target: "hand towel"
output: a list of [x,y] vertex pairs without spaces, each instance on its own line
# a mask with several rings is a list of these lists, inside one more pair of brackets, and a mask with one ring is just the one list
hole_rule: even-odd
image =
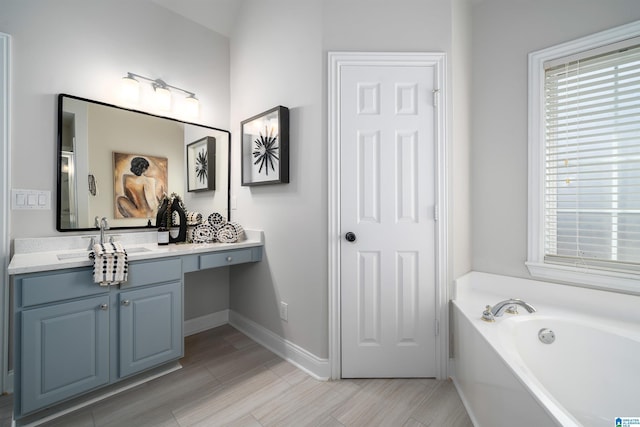
[[116,285],[122,282],[126,282],[128,274],[128,257],[126,252],[121,243],[117,242],[111,243],[97,244],[93,246],[94,271],[93,272],[94,282],[102,286]]
[[192,226],[198,225],[198,224],[202,223],[202,214],[197,212],[187,211],[189,212],[186,212],[187,221],[187,225]]
[[211,243],[215,241],[216,237],[216,229],[208,224],[200,224],[194,228],[193,233],[193,243]]
[[208,218],[208,222],[211,226],[217,230],[221,228],[227,223],[227,219],[220,214],[221,213],[215,212],[211,214],[210,214]]
[[233,222],[229,222],[224,225],[218,232],[217,238],[219,242],[224,243],[234,243],[239,241],[244,240],[244,231],[242,227],[239,223]]

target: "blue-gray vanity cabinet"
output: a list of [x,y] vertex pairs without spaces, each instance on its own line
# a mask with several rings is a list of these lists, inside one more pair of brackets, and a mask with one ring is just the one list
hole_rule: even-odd
[[16,418],[81,395],[87,392],[116,382],[121,379],[180,358],[183,354],[182,313],[182,274],[180,257],[159,260],[130,262],[131,279],[119,286],[102,287],[93,282],[92,267],[19,275],[15,276],[15,306],[17,333],[15,337],[16,349]]
[[21,413],[28,413],[108,383],[109,377],[109,295],[104,295],[25,310],[20,313],[21,332],[20,370],[22,374],[20,381]]
[[119,376],[124,377],[181,357],[183,353],[182,310],[182,292],[181,281],[166,284],[119,292],[118,296],[119,312]]
[[261,261],[262,257],[262,247],[256,247],[252,248],[240,249],[221,252],[199,255],[199,268],[201,269],[214,268],[244,263]]
[[158,260],[159,259],[150,260],[136,261],[129,264],[128,278],[127,282],[121,285],[122,290],[134,287],[155,284],[172,281],[179,281],[182,277],[182,262],[181,258],[169,258]]
[[183,329],[183,293],[184,273],[244,263],[261,261],[263,248],[259,246],[181,254],[159,258],[138,259],[129,263],[128,281],[118,286],[103,287],[93,282],[92,267],[65,268],[12,274],[14,288],[13,301],[15,329],[14,340],[14,416],[19,426],[39,416],[38,411],[64,403],[70,405],[83,401],[75,399],[94,391],[100,396],[99,390],[122,381],[135,380],[134,374],[162,367],[181,358],[184,352]]

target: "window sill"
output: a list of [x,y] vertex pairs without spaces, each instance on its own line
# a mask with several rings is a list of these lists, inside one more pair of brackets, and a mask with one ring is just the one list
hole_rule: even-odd
[[573,284],[579,286],[627,293],[640,294],[640,275],[602,270],[590,269],[575,267],[534,262],[525,262],[531,276],[536,278]]

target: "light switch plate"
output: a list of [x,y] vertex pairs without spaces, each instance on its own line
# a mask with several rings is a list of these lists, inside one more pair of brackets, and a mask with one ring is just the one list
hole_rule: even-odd
[[288,321],[288,304],[283,301],[281,301],[280,304],[280,318],[285,321]]
[[51,210],[51,192],[46,190],[35,190],[13,189],[11,197],[13,210]]

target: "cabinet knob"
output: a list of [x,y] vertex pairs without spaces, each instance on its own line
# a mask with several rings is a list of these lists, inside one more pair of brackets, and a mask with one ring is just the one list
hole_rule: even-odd
[[108,309],[108,304],[102,304],[99,306],[100,310],[104,310],[103,311]]
[[227,256],[226,260],[228,261],[226,262],[231,262],[232,261],[232,257],[231,256]]
[[130,300],[124,300],[120,303],[124,306],[129,306],[130,304]]

